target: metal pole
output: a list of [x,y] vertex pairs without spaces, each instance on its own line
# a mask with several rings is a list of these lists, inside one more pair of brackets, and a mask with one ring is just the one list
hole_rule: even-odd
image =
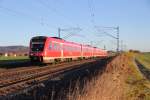
[[90,42],[91,46],[93,46],[93,41]]
[[119,52],[119,25],[117,28],[117,52]]
[[60,33],[61,29],[59,27],[58,29],[58,36],[60,39]]
[[123,40],[121,40],[120,43],[120,51],[123,52]]
[[104,44],[104,50],[106,50],[106,46]]

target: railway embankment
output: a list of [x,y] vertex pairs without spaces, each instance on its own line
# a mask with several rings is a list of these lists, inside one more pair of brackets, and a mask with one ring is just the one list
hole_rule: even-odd
[[[112,59],[113,58],[101,59],[96,59],[92,61],[85,63],[73,66],[77,67],[69,70],[65,70],[60,73],[59,73],[54,77],[48,78],[37,85],[33,84],[34,87],[26,91],[27,90],[21,90],[13,94],[8,96],[7,99],[14,100],[149,100],[150,96],[150,83],[141,72],[137,65],[136,65],[134,57],[135,57],[135,54],[131,53],[124,53],[120,55]],[[72,65],[71,63],[68,65]],[[143,67],[142,70],[144,70]],[[144,66],[139,66],[142,67]]]
[[[78,65],[74,64],[75,65],[71,64],[74,62],[69,63],[68,66],[70,63],[70,66],[72,65],[72,69],[68,70],[64,70],[59,73],[52,78],[52,76],[49,80],[48,78],[45,80],[41,82],[40,81],[38,85],[32,84],[36,87],[32,88],[30,88],[27,92],[26,89],[22,90],[17,89],[19,90],[18,91],[13,93],[10,95],[6,95],[1,98],[11,99],[13,100],[13,99],[17,100],[17,98],[21,99],[19,98],[23,99],[25,98],[31,100],[37,98],[43,98],[43,96],[53,97],[57,98],[61,96],[58,94],[61,94],[63,98],[67,98],[66,97],[67,92],[62,94],[59,92],[65,90],[65,91],[69,91],[70,90],[70,86],[73,87],[76,83],[77,80],[82,83],[81,86],[82,87],[84,87],[85,79],[82,79],[88,76],[92,78],[94,74],[95,76],[99,71],[101,68],[101,71],[105,69],[104,65],[105,66],[112,58],[109,58],[105,59],[101,59],[89,60],[81,61],[82,63],[81,62],[80,64],[78,60],[77,62],[79,63]],[[43,67],[41,69],[45,69],[48,67]],[[36,82],[36,78],[34,76],[33,80],[35,78],[35,84]],[[13,88],[9,88],[5,90],[8,90]],[[52,92],[52,96],[50,96],[51,93],[49,92]],[[29,71],[28,75],[30,73]],[[6,88],[4,87],[3,87],[4,89]],[[37,68],[32,68],[35,69]],[[15,89],[14,87],[13,89]],[[55,94],[54,92],[55,90]],[[41,71],[42,73],[42,70]],[[44,95],[41,95],[42,94]]]
[[131,53],[125,53],[117,57],[107,64],[106,68],[105,69],[101,75],[101,73],[96,76],[92,78],[92,80],[86,82],[85,86],[84,84],[83,94],[82,94],[78,91],[78,87],[72,94],[69,94],[69,100],[74,100],[72,99],[76,98],[76,100],[149,100],[150,98],[150,83],[142,74],[136,65],[134,61],[135,54]]

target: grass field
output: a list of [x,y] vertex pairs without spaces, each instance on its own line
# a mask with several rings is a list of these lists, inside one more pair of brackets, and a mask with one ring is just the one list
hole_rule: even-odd
[[28,59],[28,56],[24,56],[12,57],[8,57],[2,56],[1,58],[0,56],[0,60],[13,60],[24,59]]
[[145,53],[141,54],[137,54],[136,58],[147,68],[150,69],[150,53]]
[[128,64],[129,70],[132,72],[128,73],[127,77],[128,76],[126,81],[127,87],[127,100],[150,100],[150,81],[143,76],[143,75],[138,68],[138,66],[137,68],[133,62],[134,62],[134,58],[135,56],[137,60],[138,58],[138,61],[148,68],[150,68],[150,53],[136,54],[128,53],[128,55],[130,59],[128,59]]
[[28,60],[29,59],[28,56],[23,56],[13,57],[9,57],[1,56],[0,59],[0,63],[4,62],[8,62],[19,61]]

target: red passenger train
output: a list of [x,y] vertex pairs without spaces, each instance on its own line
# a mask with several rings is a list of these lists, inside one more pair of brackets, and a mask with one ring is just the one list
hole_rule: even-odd
[[106,50],[98,49],[100,48],[93,47],[89,45],[84,45],[76,43],[66,41],[60,38],[56,37],[55,37],[38,36],[34,37],[30,40],[30,49],[29,56],[31,60],[32,61],[49,62],[72,60],[78,59],[82,59],[96,57],[107,57],[107,55],[108,55]]

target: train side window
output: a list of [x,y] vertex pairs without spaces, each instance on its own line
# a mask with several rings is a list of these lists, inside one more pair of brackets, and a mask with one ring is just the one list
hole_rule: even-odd
[[60,45],[61,44],[57,43],[57,50],[60,51]]
[[60,45],[61,44],[57,43],[57,50],[60,51],[61,49]]
[[50,41],[49,48],[50,49],[52,49],[52,43]]
[[54,43],[54,50],[57,50],[57,45],[58,44]]
[[56,49],[57,51],[61,50],[60,44],[56,43],[55,42],[53,47],[55,51]]

